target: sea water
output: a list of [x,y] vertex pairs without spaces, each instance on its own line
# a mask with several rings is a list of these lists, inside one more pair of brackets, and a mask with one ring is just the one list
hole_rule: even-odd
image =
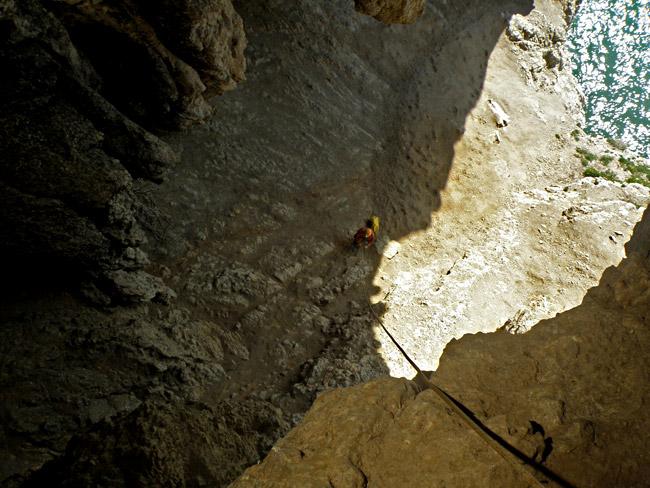
[[583,0],[569,31],[568,46],[572,54],[574,75],[577,79],[585,95],[586,132],[623,141],[631,149],[650,158],[650,0]]

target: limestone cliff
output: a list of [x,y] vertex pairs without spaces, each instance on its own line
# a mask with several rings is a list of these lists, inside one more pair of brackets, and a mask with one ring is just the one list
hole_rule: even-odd
[[[298,423],[319,393],[387,375],[411,374],[377,326],[367,306],[378,299],[386,304],[381,317],[422,365],[433,370],[447,341],[466,333],[528,330],[535,322],[576,306],[608,267],[616,265],[650,195],[645,186],[620,183],[626,168],[615,163],[634,156],[582,133],[580,99],[562,43],[576,2],[514,0],[309,2],[200,0],[151,2],[143,0],[60,1],[0,1],[3,85],[1,194],[2,256],[6,263],[0,296],[0,484],[9,486],[50,484],[223,486],[267,454],[272,444]],[[535,452],[564,425],[541,417],[507,419],[523,449]],[[429,416],[429,397],[404,380],[383,380],[351,394],[380,396],[385,387]],[[374,248],[354,251],[349,239],[371,213],[381,216],[380,240]],[[581,157],[589,150],[618,178],[584,177]],[[475,445],[485,473],[507,482],[516,478]],[[446,386],[474,409],[472,392],[453,390],[452,371]],[[496,402],[486,407],[497,431],[502,411]],[[529,419],[544,428],[545,434],[523,435]],[[369,406],[366,413],[381,423],[387,414]],[[347,467],[340,475],[364,480],[358,469]],[[473,441],[461,428],[448,435],[467,436],[458,453]],[[528,339],[501,334],[505,345]],[[563,465],[557,468],[569,479],[581,478]],[[474,476],[470,464],[459,468],[468,481]]]

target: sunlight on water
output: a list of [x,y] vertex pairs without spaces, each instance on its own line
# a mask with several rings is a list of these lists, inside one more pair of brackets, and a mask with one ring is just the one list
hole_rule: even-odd
[[584,0],[573,22],[569,35],[568,44],[573,56],[573,71],[586,97],[586,130],[592,133],[623,140],[631,149],[650,157],[650,0]]

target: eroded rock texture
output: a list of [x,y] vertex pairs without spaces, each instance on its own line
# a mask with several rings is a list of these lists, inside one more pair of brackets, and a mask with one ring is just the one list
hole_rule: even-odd
[[257,461],[261,453],[267,451],[276,437],[286,430],[281,414],[264,402],[250,400],[241,405],[224,402],[212,407],[199,403],[186,402],[170,404],[145,404],[126,417],[100,423],[86,434],[72,439],[64,456],[50,463],[23,485],[26,487],[57,486],[95,486],[110,487],[135,486],[223,486],[247,466]]
[[[161,40],[198,72],[209,94],[215,93],[220,94],[232,88],[245,79],[246,60],[243,53],[247,43],[242,20],[234,9],[230,0],[187,0],[179,1],[171,0],[157,1],[148,0],[141,2],[143,14],[149,19]],[[169,18],[168,12],[177,12],[175,18]]]
[[[0,484],[18,484],[49,460],[65,456],[66,445],[74,435],[112,436],[110,428],[93,429],[104,420],[116,419],[112,426],[122,430],[120,418],[147,402],[155,409],[201,401],[211,406],[228,399],[232,413],[224,422],[228,428],[249,399],[275,405],[286,419],[297,420],[319,390],[370,379],[386,371],[376,349],[365,302],[376,259],[375,252],[354,254],[343,244],[371,208],[376,208],[388,224],[404,228],[427,221],[447,171],[458,124],[463,121],[483,78],[484,44],[493,44],[504,26],[499,14],[480,20],[480,43],[468,40],[466,46],[482,46],[468,54],[462,87],[472,86],[442,107],[436,98],[436,142],[429,124],[411,138],[430,107],[412,103],[421,92],[432,93],[429,84],[414,85],[413,73],[423,68],[427,77],[434,63],[421,64],[424,49],[429,59],[454,33],[479,25],[470,8],[452,4],[425,22],[404,28],[387,28],[367,16],[356,14],[349,0],[318,4],[268,1],[238,3],[252,39],[250,81],[220,102],[220,111],[204,124],[169,138],[171,145],[183,148],[183,164],[172,165],[172,177],[163,185],[144,184],[124,162],[143,145],[123,143],[124,153],[113,155],[139,201],[148,196],[164,217],[151,234],[146,249],[166,266],[149,265],[180,294],[169,307],[154,303],[96,310],[61,288],[59,281],[19,299],[2,293],[0,354],[3,358],[0,370]],[[109,268],[111,282],[85,290],[101,302],[105,287],[120,286],[122,293],[133,297],[144,271]],[[374,205],[372,192],[359,193],[357,181],[372,181],[388,167],[397,182],[382,191],[380,208]],[[220,460],[203,450],[206,464],[235,476],[227,467],[251,464],[250,451],[239,449]],[[445,156],[413,168],[395,134],[403,134],[409,146]],[[108,104],[103,74],[89,61],[82,64],[98,74],[95,95]],[[104,153],[122,132],[96,128],[105,135],[99,144]],[[82,456],[109,459],[100,442],[93,442]],[[183,435],[175,446],[181,456],[197,439]],[[132,446],[151,443],[148,437],[132,435],[127,439]],[[187,422],[183,416],[171,416],[178,425],[168,431],[180,432]],[[111,109],[119,123],[128,124],[122,110]],[[96,104],[84,104],[75,109],[83,115]],[[438,18],[444,18],[453,28],[438,29]],[[150,287],[136,293],[142,300],[152,295]],[[188,469],[183,475],[188,484],[197,474]],[[525,13],[525,1],[508,8]],[[80,59],[92,60],[81,48],[75,51]],[[257,435],[250,429],[240,434],[248,440]],[[78,100],[55,93],[50,99]],[[83,249],[69,253],[72,264]],[[435,176],[435,187],[421,183]],[[94,213],[81,221],[98,222]],[[58,26],[58,17],[47,15]]]
[[394,23],[406,24],[415,22],[422,14],[425,6],[425,0],[355,0],[355,8],[360,12],[371,16],[382,22],[389,24]]
[[161,182],[167,168],[178,161],[178,154],[140,124],[149,127],[179,127],[204,119],[212,112],[205,96],[229,89],[244,78],[245,62],[243,52],[246,44],[242,22],[228,0],[205,2],[119,2],[5,0],[0,6],[0,69],[3,73],[0,98],[0,152],[4,155],[0,167],[0,245],[7,267],[21,273],[28,266],[41,275],[50,267],[53,274],[83,272],[94,278],[92,298],[106,304],[113,295],[129,301],[146,301],[159,296],[167,299],[171,293],[159,279],[140,271],[149,261],[140,248],[146,239],[135,216],[146,207],[136,193],[135,177]]
[[44,3],[56,13],[68,30],[73,41],[91,62],[103,80],[105,93],[119,109],[146,126],[177,128],[205,119],[212,111],[206,97],[211,93],[222,93],[244,79],[245,62],[244,51],[246,44],[242,21],[233,8],[229,0],[195,0],[156,2],[144,0],[125,0],[87,1],[70,0],[60,1],[49,0]]
[[[467,406],[491,429],[533,459],[542,463],[574,486],[642,486],[650,475],[650,454],[646,448],[650,416],[644,407],[650,400],[648,381],[650,336],[647,311],[650,304],[650,214],[647,210],[643,221],[637,225],[633,239],[626,246],[628,257],[618,266],[607,269],[599,285],[588,292],[580,306],[541,323],[522,336],[501,332],[465,336],[449,345],[432,380]],[[322,394],[301,424],[276,445],[263,463],[248,469],[233,486],[239,488],[251,486],[415,486],[529,486],[530,480],[518,473],[460,421],[430,389],[419,393],[414,384],[402,379],[381,379],[355,387]]]

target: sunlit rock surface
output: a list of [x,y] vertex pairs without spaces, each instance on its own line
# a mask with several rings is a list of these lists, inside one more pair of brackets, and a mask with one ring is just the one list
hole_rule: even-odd
[[[398,254],[390,259],[383,257],[373,282],[379,289],[373,299],[387,304],[383,321],[424,370],[435,370],[446,343],[467,333],[490,332],[504,325],[513,332],[523,332],[538,322],[579,304],[588,288],[597,284],[604,270],[622,260],[625,244],[649,200],[649,189],[639,184],[628,184],[630,173],[624,168],[649,162],[598,138],[589,137],[573,126],[583,121],[580,92],[571,73],[564,44],[567,26],[565,14],[572,4],[541,3],[530,15],[515,15],[509,18],[505,31],[488,61],[481,95],[465,119],[462,136],[456,144],[448,180],[440,195],[440,208],[431,215],[431,225],[404,240]],[[382,355],[394,376],[413,377],[411,368],[381,329],[376,328]],[[443,66],[457,66],[457,52],[470,53],[474,31],[472,25],[439,50]],[[419,100],[437,110],[440,102],[436,95],[423,94]],[[507,125],[495,117],[494,104],[507,116]],[[602,177],[583,177],[587,168]],[[563,61],[549,64],[549,52]],[[433,74],[425,69],[419,74],[425,78]],[[414,151],[415,162],[422,157]]]

